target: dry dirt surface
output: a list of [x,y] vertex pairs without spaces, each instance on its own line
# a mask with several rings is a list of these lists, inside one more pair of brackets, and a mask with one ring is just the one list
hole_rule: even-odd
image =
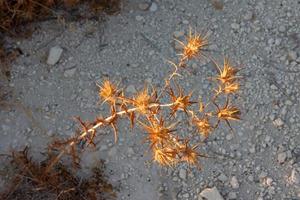
[[[241,91],[235,101],[242,110],[242,120],[232,124],[234,133],[224,124],[210,136],[201,150],[213,158],[202,159],[202,171],[184,164],[174,168],[163,168],[152,162],[148,144],[141,144],[145,134],[139,127],[131,130],[127,121],[118,122],[119,140],[115,145],[113,130],[103,129],[96,148],[86,149],[82,157],[82,176],[88,176],[90,169],[96,166],[100,158],[104,159],[109,173],[110,182],[119,188],[117,193],[120,200],[169,200],[173,199],[196,200],[204,199],[208,188],[217,187],[211,193],[220,193],[219,199],[260,200],[293,200],[300,199],[300,68],[300,0],[171,0],[149,1],[128,0],[123,2],[121,11],[116,15],[71,22],[58,23],[55,19],[34,24],[36,29],[30,39],[6,39],[24,52],[12,65],[10,86],[13,90],[9,108],[0,108],[0,152],[6,153],[13,149],[22,149],[26,145],[30,146],[32,153],[38,156],[52,139],[71,136],[78,125],[72,118],[78,116],[85,120],[91,120],[101,114],[105,116],[106,111],[99,103],[96,83],[100,83],[107,78],[120,84],[129,95],[144,87],[145,82],[158,88],[164,85],[164,79],[172,68],[165,60],[176,60],[176,49],[180,48],[174,41],[174,37],[181,37],[187,34],[190,26],[200,32],[210,33],[208,52],[221,62],[224,55],[229,57],[235,65],[241,66],[243,78]],[[182,85],[185,90],[194,91],[194,97],[206,96],[211,84],[207,77],[214,75],[216,71],[211,62],[204,59],[193,63],[189,72],[184,75]],[[49,53],[54,47],[54,60],[49,60]],[[1,176],[1,187],[5,187],[6,179]]]

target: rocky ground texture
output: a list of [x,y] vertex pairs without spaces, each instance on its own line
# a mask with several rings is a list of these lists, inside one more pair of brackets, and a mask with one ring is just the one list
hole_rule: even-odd
[[[120,83],[128,94],[133,94],[143,87],[146,82],[158,87],[163,86],[165,77],[171,70],[165,59],[176,60],[176,49],[181,48],[172,38],[180,38],[187,34],[189,27],[210,34],[208,52],[222,62],[222,55],[228,56],[233,63],[242,67],[242,88],[236,101],[242,110],[242,121],[233,124],[234,134],[231,133],[227,126],[223,126],[211,135],[202,151],[215,158],[202,159],[203,171],[183,165],[173,169],[166,169],[149,162],[151,158],[147,151],[149,146],[140,144],[145,133],[139,129],[129,130],[127,122],[119,122],[119,141],[115,145],[112,131],[108,129],[101,130],[105,135],[100,138],[96,149],[89,149],[84,152],[82,166],[86,171],[97,164],[99,158],[105,159],[112,183],[119,186],[118,199],[133,200],[206,199],[211,200],[232,199],[251,200],[285,200],[300,199],[300,78],[300,0],[294,0],[170,0],[150,1],[128,0],[123,3],[121,12],[117,15],[60,24],[55,21],[47,21],[36,24],[36,30],[31,38],[15,41],[24,54],[13,63],[10,86],[14,93],[14,107],[10,109],[1,109],[0,114],[0,152],[6,152],[13,148],[21,148],[28,144],[36,154],[46,149],[47,142],[56,137],[67,137],[73,134],[77,124],[71,117],[79,116],[86,120],[91,120],[104,111],[99,102],[96,83],[108,78]],[[191,73],[184,76],[184,90],[193,90],[195,97],[206,95],[212,85],[206,78],[216,73],[211,62],[202,61],[191,64]],[[4,179],[0,185],[5,185]]]

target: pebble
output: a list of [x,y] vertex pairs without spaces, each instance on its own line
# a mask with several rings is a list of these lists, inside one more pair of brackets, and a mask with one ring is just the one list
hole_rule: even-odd
[[280,118],[278,118],[274,120],[273,123],[276,127],[280,127],[284,125],[284,123],[282,119]]
[[215,187],[211,188],[207,188],[203,190],[200,194],[200,196],[206,198],[208,200],[224,200],[222,196],[220,194],[217,188]]
[[293,169],[289,178],[290,181],[295,184],[300,184],[300,175],[298,171],[295,170],[297,169]]
[[181,30],[179,31],[175,31],[173,34],[174,37],[177,38],[183,37],[185,32]]
[[65,70],[64,75],[64,76],[68,78],[69,77],[73,77],[76,71],[76,68],[75,67],[70,69]]
[[288,54],[288,59],[291,61],[293,61],[297,59],[297,53],[294,51],[289,51]]
[[249,11],[247,11],[244,16],[244,19],[248,21],[252,19],[253,17],[253,12]]
[[140,10],[146,11],[149,7],[150,5],[149,4],[144,2],[145,3],[140,3],[139,6]]
[[61,47],[57,46],[53,47],[50,49],[47,61],[48,66],[49,65],[55,65],[59,60],[62,54],[63,50]]
[[220,180],[222,182],[226,182],[228,179],[228,177],[222,173],[218,176],[218,180]]
[[239,183],[236,176],[233,176],[230,181],[230,183],[232,187],[232,188],[237,189],[239,188]]
[[187,178],[187,173],[185,169],[181,168],[179,171],[179,177],[184,180]]
[[228,199],[232,200],[233,199],[237,199],[237,194],[234,192],[229,192],[228,195]]
[[240,25],[236,23],[232,23],[231,26],[231,28],[236,30],[240,28]]
[[286,152],[281,152],[283,153],[279,153],[277,157],[277,161],[281,164],[284,163],[287,157]]
[[153,12],[157,11],[158,7],[158,5],[154,2],[153,1],[149,9],[152,13]]
[[135,17],[136,21],[141,21],[145,18],[142,16],[138,15]]
[[137,91],[134,85],[130,85],[126,88],[126,92],[133,94],[137,92]]

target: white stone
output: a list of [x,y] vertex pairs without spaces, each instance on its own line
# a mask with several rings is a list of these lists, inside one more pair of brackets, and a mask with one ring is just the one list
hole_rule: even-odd
[[230,183],[232,187],[232,188],[236,189],[239,188],[239,183],[236,176],[233,176],[230,181]]
[[276,127],[280,127],[284,125],[284,123],[282,119],[280,118],[278,118],[274,120],[273,123]]
[[70,69],[65,70],[64,75],[66,77],[70,77],[74,76],[75,72],[76,72],[76,68],[75,67]]
[[224,200],[222,196],[220,194],[217,188],[215,187],[211,188],[207,188],[203,190],[200,194],[200,196],[206,198],[208,200]]
[[48,66],[49,65],[55,65],[59,60],[62,54],[63,50],[61,47],[57,46],[53,47],[50,49],[47,61]]
[[130,85],[126,88],[126,92],[131,93],[132,94],[137,92],[135,86],[134,85]]
[[240,28],[240,25],[236,23],[232,23],[231,26],[231,28],[236,30]]
[[158,7],[158,5],[154,2],[153,1],[149,9],[152,13],[153,12],[157,11]]
[[149,8],[149,4],[147,3],[140,3],[139,6],[140,10],[143,10],[144,11],[148,9]]
[[286,153],[284,152],[280,153],[279,152],[277,159],[280,164],[284,163],[287,157]]
[[300,174],[295,170],[297,169],[293,169],[289,178],[290,181],[295,184],[300,184]]
[[185,169],[180,169],[179,172],[179,177],[184,180],[186,179],[187,175],[187,173]]

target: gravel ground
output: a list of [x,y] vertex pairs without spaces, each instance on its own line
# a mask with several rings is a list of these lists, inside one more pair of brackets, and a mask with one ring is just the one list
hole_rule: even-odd
[[[14,90],[14,109],[0,111],[1,124],[0,129],[0,152],[6,152],[12,148],[23,148],[27,143],[36,154],[45,149],[47,143],[55,137],[66,137],[72,135],[77,125],[71,118],[78,115],[87,121],[106,111],[98,103],[96,83],[108,78],[127,87],[125,92],[132,93],[144,86],[145,81],[159,87],[164,85],[163,80],[172,68],[166,63],[166,59],[175,60],[178,46],[174,45],[173,36],[180,37],[187,32],[190,26],[199,31],[210,33],[209,53],[221,61],[224,54],[233,62],[243,68],[242,90],[235,100],[242,110],[242,121],[232,124],[236,134],[231,134],[227,126],[221,126],[209,139],[202,149],[206,154],[216,157],[202,160],[203,171],[183,165],[173,169],[163,169],[154,164],[149,164],[150,156],[147,152],[147,145],[140,144],[144,134],[140,129],[129,130],[127,122],[119,122],[119,142],[115,144],[111,129],[100,130],[105,133],[96,149],[88,149],[84,154],[82,164],[86,171],[97,164],[98,158],[104,158],[110,171],[110,179],[113,184],[119,186],[118,199],[143,200],[195,199],[201,200],[205,189],[215,186],[224,199],[259,200],[276,199],[300,199],[300,81],[299,77],[300,69],[300,0],[224,0],[220,5],[219,0],[184,0],[163,0],[145,3],[137,0],[129,0],[124,3],[120,14],[103,18],[58,24],[54,21],[48,21],[36,24],[36,30],[30,39],[15,41],[24,54],[13,64],[11,86]],[[192,65],[192,73],[185,75],[182,85],[186,90],[193,90],[195,96],[205,96],[211,85],[207,78],[216,72],[210,62],[203,60]],[[63,51],[57,65],[47,65],[49,50],[54,47]]]

